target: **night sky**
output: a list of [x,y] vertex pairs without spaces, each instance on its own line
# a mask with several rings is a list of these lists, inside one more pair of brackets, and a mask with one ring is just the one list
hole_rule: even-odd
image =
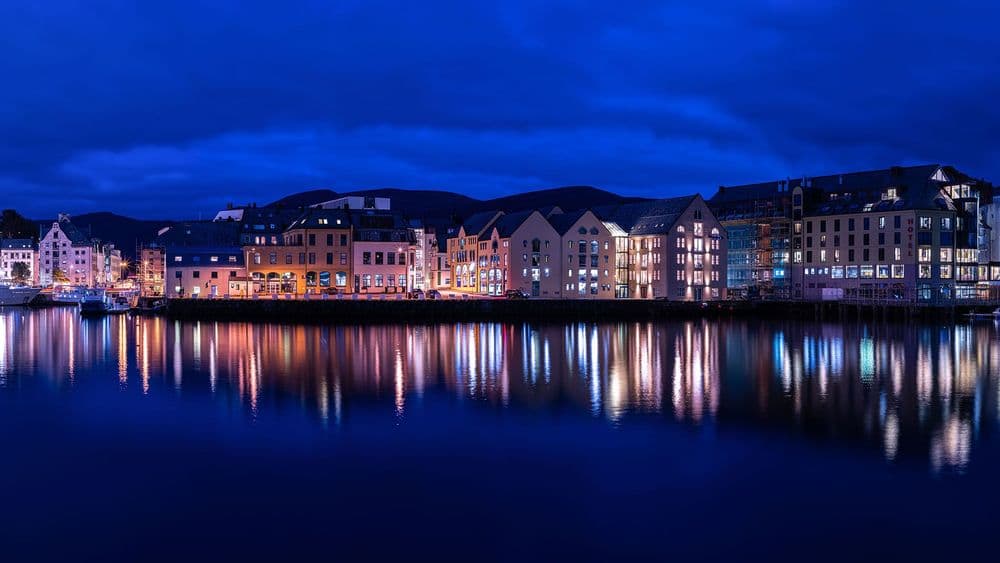
[[662,197],[698,191],[710,196],[718,185],[926,162],[950,163],[973,175],[1000,181],[1000,7],[990,2],[812,2],[789,0],[723,5],[713,2],[367,1],[277,2],[183,0],[136,2],[6,0],[0,4],[0,207],[15,207],[33,217],[104,210],[151,218],[208,216],[227,202],[266,202],[313,187],[345,191],[376,187],[446,189],[482,198],[561,185],[588,184],[625,194]]

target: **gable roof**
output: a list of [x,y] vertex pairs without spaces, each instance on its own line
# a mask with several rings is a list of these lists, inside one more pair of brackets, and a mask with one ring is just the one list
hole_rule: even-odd
[[566,234],[579,220],[589,210],[579,210],[573,212],[556,214],[548,217],[549,222],[558,233],[562,236]]
[[35,249],[35,245],[31,239],[3,239],[0,243],[0,248],[7,250],[31,250]]
[[[77,245],[90,244],[90,239],[65,216],[62,216],[54,223],[58,223],[59,229],[71,243]],[[40,239],[45,238],[52,229],[51,223],[48,227],[42,226]]]
[[509,238],[536,210],[527,210],[511,213],[507,213],[498,218],[493,225],[497,230],[498,234],[501,238]]
[[659,200],[649,202],[631,203],[614,206],[603,206],[592,211],[603,221],[616,223],[621,229],[631,235],[667,234],[679,216],[701,195],[691,195]]
[[478,212],[470,216],[462,223],[462,227],[465,229],[466,235],[473,235],[482,236],[485,231],[504,213],[497,210]]

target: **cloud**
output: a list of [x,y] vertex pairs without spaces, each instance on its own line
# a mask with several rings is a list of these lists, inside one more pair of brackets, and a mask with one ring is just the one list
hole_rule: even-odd
[[[1000,119],[999,40],[991,28],[1000,7],[958,0],[942,11],[936,3],[888,2],[861,5],[820,1],[749,3],[634,2],[603,5],[568,2],[351,1],[274,3],[256,2],[21,2],[0,3],[0,73],[6,86],[0,91],[0,183],[59,196],[11,199],[33,214],[48,214],[68,205],[149,214],[191,215],[229,199],[267,201],[307,187],[360,188],[385,185],[448,189],[485,197],[521,189],[572,183],[590,184],[637,194],[709,193],[718,185],[914,162],[948,162],[979,176],[998,177],[994,136]],[[178,197],[149,201],[162,193]]]

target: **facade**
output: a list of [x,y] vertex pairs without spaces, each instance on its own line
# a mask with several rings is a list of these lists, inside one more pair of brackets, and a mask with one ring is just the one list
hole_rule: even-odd
[[165,247],[150,244],[139,249],[139,263],[137,269],[140,293],[144,297],[163,297],[165,293],[164,282],[165,278],[166,258]]
[[351,219],[348,212],[316,208],[302,212],[281,235],[281,245],[245,246],[244,250],[248,257],[248,274],[252,283],[252,293],[259,294],[296,293],[294,294],[349,292],[352,275],[351,253],[352,245],[352,230]]
[[39,245],[38,260],[38,281],[41,286],[50,286],[61,284],[67,284],[91,287],[103,282],[97,272],[103,270],[103,260],[97,244],[82,233],[71,221],[68,215],[60,214],[59,218],[48,227],[42,229]]
[[0,242],[0,281],[13,281],[34,286],[37,282],[37,248],[31,239],[5,239]]
[[[491,237],[487,252],[486,293],[489,294],[490,284],[494,286],[494,295],[501,295],[508,289],[519,289],[531,297],[562,298],[562,271],[561,236],[540,211],[529,211],[505,215],[498,220]],[[484,277],[480,272],[481,289]],[[498,250],[494,253],[494,243]]]
[[[773,212],[771,224],[786,222],[789,226],[789,261],[774,264],[774,271],[787,273],[789,298],[799,300],[917,301],[929,302],[990,296],[1000,279],[1000,264],[993,260],[992,185],[970,177],[951,167],[934,164],[841,174],[722,189],[713,199],[723,209],[732,209],[731,191],[740,193],[747,207],[758,192],[763,203],[774,198],[775,191],[787,195],[789,205]],[[743,247],[730,250],[730,260],[742,260]],[[757,235],[751,243],[758,246],[766,245],[764,237]]]
[[732,187],[722,186],[709,201],[709,206],[727,232],[728,249],[726,278],[729,295],[735,297],[786,300],[791,298],[791,267],[792,196],[788,179],[774,183]]
[[166,271],[167,297],[176,298],[207,298],[240,297],[247,295],[246,271],[242,249],[236,247],[209,248],[179,247],[166,252]]
[[499,211],[489,211],[472,215],[463,224],[454,235],[447,239],[447,259],[450,269],[451,289],[466,293],[477,293],[479,289],[478,261],[477,257],[480,237],[489,237],[488,231],[503,214]]
[[415,258],[413,232],[402,218],[391,213],[374,210],[351,211],[354,239],[352,256],[353,280],[353,292],[367,294],[404,293],[411,290],[408,266]]
[[[604,221],[613,223],[628,234],[628,294],[630,298],[649,299],[655,298],[680,301],[709,301],[726,299],[726,265],[727,243],[725,231],[700,195],[601,208],[596,212]],[[615,284],[621,284],[620,275]]]
[[615,298],[617,285],[616,280],[617,240],[608,227],[592,212],[588,210],[569,213],[554,214],[549,217],[549,221],[560,235],[563,260],[561,269],[563,297],[583,299],[608,299]]

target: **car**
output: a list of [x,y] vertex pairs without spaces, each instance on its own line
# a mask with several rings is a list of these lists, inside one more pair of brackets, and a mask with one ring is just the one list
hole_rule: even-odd
[[422,289],[417,288],[409,292],[408,296],[406,296],[410,299],[420,299],[424,297],[424,293]]
[[429,299],[439,299],[441,298],[441,294],[438,290],[434,289],[433,289],[426,291],[426,297]]
[[505,292],[505,298],[513,300],[527,299],[528,297],[527,293],[520,289],[510,289]]

